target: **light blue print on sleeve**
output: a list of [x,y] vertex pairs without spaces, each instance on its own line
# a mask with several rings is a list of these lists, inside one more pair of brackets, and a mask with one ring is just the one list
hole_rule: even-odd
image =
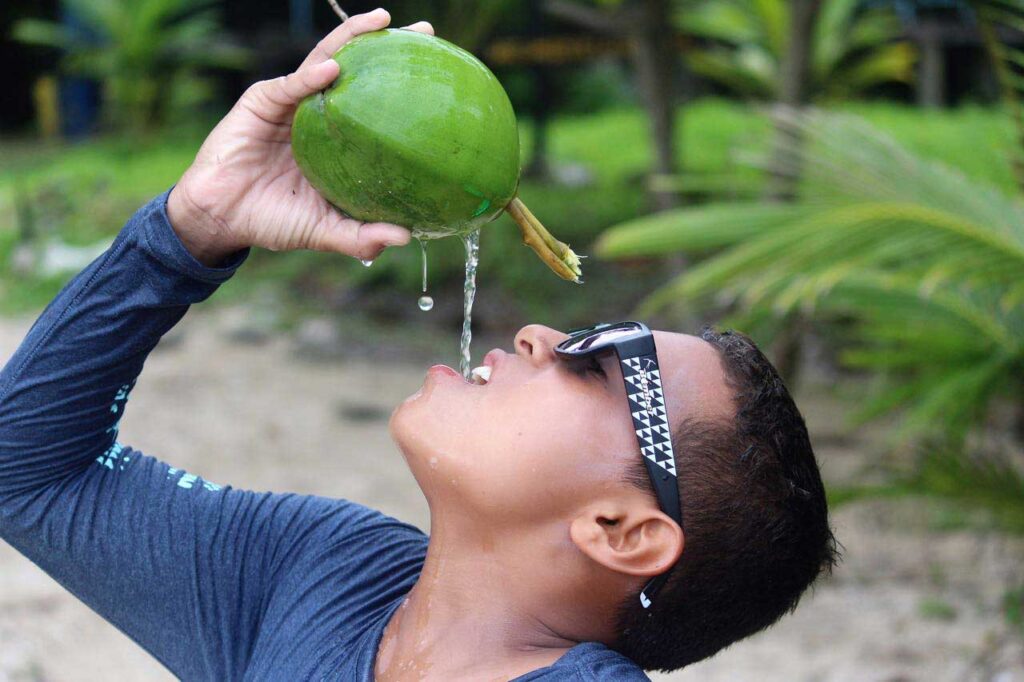
[[167,473],[167,478],[175,480],[177,487],[185,489],[191,489],[197,485],[200,485],[202,489],[211,492],[216,492],[221,490],[222,486],[199,478],[198,476],[170,467]]
[[128,396],[135,383],[124,384],[119,388],[114,397],[114,400],[110,407],[110,412],[116,414],[123,412],[124,407],[127,401]]
[[125,467],[131,461],[129,456],[121,456],[125,446],[115,442],[102,454],[95,461],[109,470],[115,470],[115,466],[118,470],[124,471]]
[[[112,436],[113,443],[96,459],[97,463],[111,471],[118,470],[123,471],[126,465],[132,460],[127,456],[121,457],[125,447],[116,441],[119,432],[120,418],[104,431]],[[115,395],[109,411],[113,414],[121,414],[134,383],[121,385]]]

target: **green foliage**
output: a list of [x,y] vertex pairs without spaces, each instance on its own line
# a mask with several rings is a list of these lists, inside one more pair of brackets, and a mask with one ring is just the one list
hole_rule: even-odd
[[872,485],[833,486],[828,489],[828,501],[831,508],[865,499],[914,497],[926,502],[925,508],[929,514],[929,525],[933,530],[948,531],[968,529],[983,530],[997,529],[1024,536],[1024,476],[1003,453],[967,454],[960,450],[952,450],[934,442],[925,449],[911,471],[890,472],[889,482]]
[[908,493],[930,495],[959,505],[966,509],[983,510],[995,526],[1017,534],[1024,534],[1024,476],[1004,457],[992,454],[969,454],[937,447],[923,458],[917,470],[899,485]]
[[1004,613],[1008,622],[1013,626],[1022,637],[1024,637],[1024,585],[1008,592],[1004,595],[1003,604]]
[[955,607],[947,601],[936,597],[932,597],[921,601],[918,608],[920,615],[927,620],[950,621],[956,620],[957,612]]
[[410,4],[410,20],[429,19],[434,27],[437,34],[471,52],[477,51],[495,28],[506,16],[514,4],[511,0],[489,0],[485,3],[474,0],[419,0]]
[[1016,43],[1001,40],[996,36],[1000,30],[1018,32],[1024,31],[1024,0],[972,0],[971,4],[976,14],[981,36],[997,76],[1004,105],[1010,114],[1016,127],[1017,143],[1012,153],[1019,188],[1024,188],[1024,102],[1024,50]]
[[[136,207],[172,184],[188,166],[212,120],[186,133],[176,132],[141,141],[95,140],[71,146],[5,141],[0,145],[0,310],[32,311],[42,306],[55,294],[68,276],[41,281],[13,275],[6,266],[15,237],[14,187],[19,184],[34,206],[44,233],[79,246],[113,234]],[[608,227],[642,214],[646,209],[642,176],[651,159],[644,117],[637,109],[613,109],[585,116],[562,116],[551,121],[550,153],[557,164],[580,164],[593,174],[593,183],[579,188],[523,180],[522,194],[547,226],[585,254],[592,252],[593,239]],[[546,322],[557,326],[589,322],[599,316],[624,315],[664,277],[649,262],[607,263],[592,257],[585,262],[587,284],[566,293],[520,243],[510,222],[489,227],[482,240],[481,311],[489,301],[507,301],[509,320]],[[914,149],[962,168],[969,177],[1012,189],[1014,180],[999,153],[1013,133],[997,111],[975,108],[926,113],[906,106],[856,104],[845,107],[906,141]],[[216,300],[223,300],[234,289],[240,297],[264,283],[277,288],[328,293],[351,289],[407,292],[404,302],[414,306],[419,274],[419,252],[415,245],[388,253],[370,270],[349,259],[320,253],[256,254]],[[688,104],[679,119],[677,141],[684,150],[688,186],[710,176],[746,186],[760,182],[758,170],[740,162],[741,158],[764,153],[771,128],[767,118],[736,102],[708,99]],[[456,300],[461,290],[462,249],[457,240],[443,240],[430,245],[430,281],[437,295],[439,319],[446,286]],[[523,150],[529,150],[530,126],[522,126]],[[558,307],[550,304],[552,293],[560,295]],[[722,197],[734,194],[724,186]]]
[[843,360],[850,366],[869,370],[879,378],[875,398],[863,408],[864,417],[900,409],[904,412],[899,434],[905,440],[938,432],[959,443],[970,428],[978,424],[998,396],[1019,401],[1024,379],[1024,211],[1020,201],[949,167],[918,156],[867,125],[849,117],[817,114],[800,121],[807,143],[802,157],[807,171],[800,202],[792,206],[763,203],[729,204],[686,209],[614,227],[602,237],[597,250],[606,257],[651,256],[673,251],[700,253],[718,247],[718,251],[649,297],[641,310],[644,315],[677,303],[726,306],[747,329],[801,313],[821,325],[835,325],[844,341]]
[[85,28],[76,31],[61,23],[27,18],[14,25],[13,38],[25,43],[56,48],[64,52],[63,67],[67,72],[97,79],[102,82],[106,121],[117,129],[137,132],[147,129],[162,119],[172,108],[184,112],[209,96],[209,90],[196,73],[199,67],[240,68],[248,60],[248,51],[226,42],[219,34],[216,14],[206,0],[64,0],[67,8]]
[[[789,0],[697,0],[679,5],[675,22],[687,34],[704,40],[710,45],[690,50],[686,57],[693,71],[739,95],[755,99],[776,100],[781,86],[780,65],[788,46]],[[883,8],[862,10],[860,0],[824,0],[812,37],[809,92],[814,99],[838,100],[858,95],[879,85],[894,82],[911,83],[916,53],[908,43],[898,40],[902,32],[899,20],[891,10]]]

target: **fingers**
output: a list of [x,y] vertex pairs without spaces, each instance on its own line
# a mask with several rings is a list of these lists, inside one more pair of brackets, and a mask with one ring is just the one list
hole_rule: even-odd
[[[385,28],[390,22],[390,16],[386,10],[378,9],[368,13],[353,16],[322,39],[306,58],[297,71],[285,77],[255,83],[246,93],[243,100],[248,107],[261,118],[271,123],[286,123],[290,120],[295,108],[302,99],[329,86],[338,76],[339,68],[332,56],[344,43],[361,34]],[[434,33],[432,25],[425,21],[420,21],[404,28],[430,35]]]
[[339,74],[338,64],[330,59],[322,62],[306,65],[290,75],[256,83],[249,88],[243,96],[243,101],[248,108],[260,118],[270,123],[288,123],[296,107],[304,98],[329,86]]
[[434,35],[434,28],[428,21],[419,21],[415,23],[404,27],[404,29],[418,32],[430,35]]
[[374,260],[387,246],[399,246],[407,244],[411,237],[410,231],[402,227],[386,223],[364,223],[338,214],[335,220],[328,221],[321,230],[315,244],[311,245],[315,250],[340,252],[363,260]]
[[332,57],[337,50],[347,42],[360,34],[380,30],[388,26],[390,22],[390,15],[386,10],[379,8],[368,13],[353,16],[325,36],[307,56],[302,65],[321,62]]

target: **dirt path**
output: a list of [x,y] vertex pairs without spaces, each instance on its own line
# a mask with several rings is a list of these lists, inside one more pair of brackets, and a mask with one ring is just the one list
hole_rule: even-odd
[[[122,424],[122,440],[210,480],[256,489],[291,490],[351,498],[422,526],[426,521],[426,507],[385,429],[391,408],[419,386],[425,364],[378,366],[367,362],[304,362],[288,336],[245,345],[228,339],[241,313],[193,311],[181,325],[181,331],[151,357]],[[928,505],[914,500],[865,502],[844,507],[833,516],[836,532],[845,547],[845,560],[839,571],[778,626],[682,673],[659,677],[663,680],[714,682],[727,680],[861,682],[1024,682],[1024,642],[1003,617],[1000,604],[1007,589],[1024,581],[1024,541],[993,533],[936,531]],[[144,682],[172,679],[159,665],[6,545],[0,543],[0,681]],[[846,479],[864,463],[863,443],[828,445],[839,411],[829,400],[817,396],[804,402],[825,470],[827,479]],[[27,329],[28,321],[0,320],[0,359],[7,359]]]

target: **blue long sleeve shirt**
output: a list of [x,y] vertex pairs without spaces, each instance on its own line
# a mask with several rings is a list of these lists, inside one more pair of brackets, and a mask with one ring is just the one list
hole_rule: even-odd
[[[204,300],[244,262],[245,251],[221,268],[204,267],[189,254],[168,224],[165,193],[133,215],[107,252],[72,280],[45,310],[0,374],[0,536],[150,653],[178,677],[187,680],[372,680],[376,653],[387,621],[417,580],[429,540],[420,530],[352,502],[322,497],[250,492],[207,482],[118,442],[118,424],[148,354],[194,303]],[[518,680],[647,680],[636,664],[598,643],[583,643],[571,649],[552,665],[525,675]]]

